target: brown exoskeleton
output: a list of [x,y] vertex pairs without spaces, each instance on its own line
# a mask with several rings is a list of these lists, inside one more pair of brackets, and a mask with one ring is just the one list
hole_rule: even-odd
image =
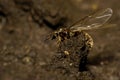
[[[102,28],[102,25],[108,21],[112,15],[112,9],[108,8],[107,9],[101,10],[93,14],[94,15],[87,16],[77,22],[71,26],[70,26],[66,28],[61,28],[58,30],[54,32],[50,35],[50,37],[53,41],[53,39],[57,39],[58,43],[59,43],[57,49],[56,53],[53,58],[51,62],[54,67],[55,67],[54,70],[56,69],[57,70],[58,68],[58,72],[60,71],[64,73],[65,75],[66,71],[68,75],[70,73],[77,75],[78,77],[78,70],[81,71],[83,71],[87,69],[86,66],[88,59],[87,61],[87,57],[93,45],[93,41],[92,37],[87,33],[83,31],[86,30],[88,30]],[[105,27],[107,26],[103,26],[103,28]]]
[[[93,41],[90,35],[82,31],[85,30],[89,30],[93,29],[102,28],[102,25],[108,21],[112,15],[112,13],[113,13],[111,8],[106,8],[108,9],[104,9],[97,12],[89,16],[87,16],[77,22],[71,26],[70,26],[66,28],[61,28],[53,33],[52,34],[52,39],[58,39],[58,42],[60,42],[66,39],[70,39],[68,38],[78,33],[82,33],[81,32],[85,33],[85,36],[89,39],[87,43],[89,45],[92,47],[93,45]],[[105,27],[104,25],[103,27]]]

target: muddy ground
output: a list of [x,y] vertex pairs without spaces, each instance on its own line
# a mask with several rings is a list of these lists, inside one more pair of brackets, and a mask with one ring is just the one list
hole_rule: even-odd
[[[0,0],[0,80],[120,80],[120,68],[119,70],[120,64],[120,26],[119,28],[120,22],[120,4],[119,6],[120,1],[118,0]],[[90,52],[86,52],[84,53],[89,53],[88,56],[88,62],[86,66],[86,70],[81,70],[83,71],[78,70],[78,67],[71,67],[67,65],[71,60],[66,59],[66,61],[64,61],[65,56],[59,61],[59,56],[58,55],[56,51],[58,49],[56,46],[56,41],[45,41],[46,38],[49,34],[62,26],[68,26],[75,22],[76,21],[98,9],[104,9],[106,8],[112,8],[113,10],[113,15],[111,19],[110,19],[108,23],[117,24],[115,27],[93,30],[87,31],[92,37],[94,41],[94,45],[91,51]],[[80,58],[76,55],[70,55],[72,56],[76,56],[74,60],[75,63]],[[61,67],[57,68],[58,70],[55,69],[56,65],[58,67],[58,65],[60,65],[66,67],[64,70],[63,67]],[[67,62],[65,63],[59,62],[61,61]],[[81,53],[84,51],[86,51],[86,49],[84,49]],[[62,48],[64,49],[64,44]],[[74,37],[73,39],[70,40],[74,40]],[[68,54],[67,51],[66,54]],[[68,69],[68,71],[65,70]],[[76,44],[78,43],[73,43]]]

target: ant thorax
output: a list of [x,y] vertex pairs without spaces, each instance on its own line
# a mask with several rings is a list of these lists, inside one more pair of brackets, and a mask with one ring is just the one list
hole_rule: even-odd
[[79,35],[80,32],[83,32],[81,31],[74,31],[70,29],[66,28],[60,28],[59,30],[54,32],[54,39],[57,38],[59,42],[60,41],[64,41],[65,39],[69,39],[70,37]]

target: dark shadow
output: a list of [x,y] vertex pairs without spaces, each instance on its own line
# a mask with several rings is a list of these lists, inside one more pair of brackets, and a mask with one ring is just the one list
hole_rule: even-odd
[[60,21],[55,24],[54,25],[48,21],[44,19],[43,20],[44,23],[50,28],[54,30],[55,30],[61,27],[62,25],[63,27],[65,22],[66,24],[67,19],[63,18],[62,18],[59,20]]

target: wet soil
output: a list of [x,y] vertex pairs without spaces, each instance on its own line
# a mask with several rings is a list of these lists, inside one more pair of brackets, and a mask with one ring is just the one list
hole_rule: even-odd
[[[119,80],[120,78],[120,50],[120,26],[119,28],[120,22],[120,9],[119,0],[91,0],[54,0],[0,0],[0,80]],[[98,9],[104,9],[109,7],[113,9],[113,14],[112,18],[107,23],[118,24],[114,27],[106,28],[94,30],[86,31],[88,33],[92,36],[94,43],[93,47],[89,52],[89,48],[84,48],[83,46],[88,47],[83,44],[87,42],[81,40],[84,38],[84,34],[80,34],[74,38],[73,36],[69,39],[64,41],[58,46],[56,46],[57,41],[55,40],[45,41],[49,34],[55,31],[61,27],[65,28],[65,27],[70,25],[84,16],[88,15]],[[81,53],[79,54],[68,54],[70,53]],[[86,55],[88,58],[87,63],[86,60]],[[80,65],[80,63],[86,63],[85,64]]]

